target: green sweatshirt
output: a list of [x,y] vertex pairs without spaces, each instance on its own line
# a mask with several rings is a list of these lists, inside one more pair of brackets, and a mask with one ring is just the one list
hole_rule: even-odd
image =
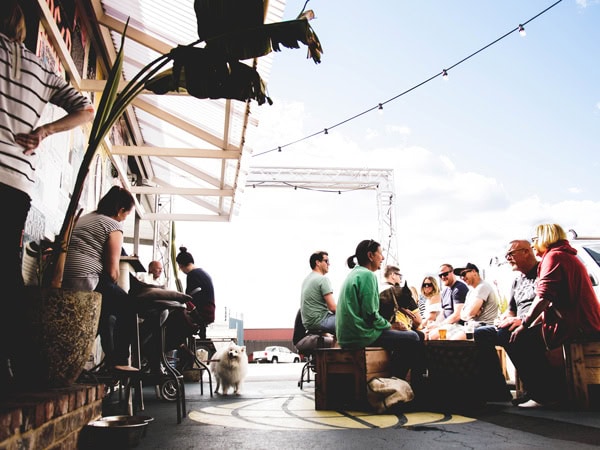
[[390,323],[379,314],[379,296],[377,279],[373,272],[363,266],[356,266],[349,274],[343,283],[338,301],[336,312],[336,332],[338,343],[342,348],[346,347],[361,348],[369,346],[380,336],[382,331],[391,328]]

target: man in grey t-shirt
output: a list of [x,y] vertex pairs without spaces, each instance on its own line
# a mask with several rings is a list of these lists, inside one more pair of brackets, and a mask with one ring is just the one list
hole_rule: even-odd
[[336,305],[330,281],[326,276],[329,270],[329,256],[327,252],[323,251],[317,251],[312,254],[309,261],[312,270],[302,283],[301,296],[301,312],[303,325],[310,332],[324,332],[335,334],[335,317]]
[[481,278],[477,266],[471,263],[467,263],[466,267],[454,269],[454,273],[460,276],[470,288],[467,294],[465,302],[460,314],[461,320],[465,322],[470,321],[474,321],[479,322],[479,325],[493,325],[498,315],[499,302],[494,287]]

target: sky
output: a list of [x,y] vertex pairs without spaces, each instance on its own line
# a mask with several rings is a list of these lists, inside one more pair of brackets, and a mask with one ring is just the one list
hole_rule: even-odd
[[[276,52],[267,86],[274,105],[252,106],[261,123],[248,139],[251,167],[393,168],[396,194],[396,231],[398,263],[409,285],[420,286],[423,276],[437,273],[442,262],[462,268],[468,262],[476,263],[489,280],[504,286],[511,275],[505,265],[489,264],[497,256],[501,262],[509,240],[531,237],[536,224],[554,222],[583,235],[600,236],[600,200],[597,189],[600,142],[600,1],[565,0],[525,25],[526,37],[514,32],[448,71],[448,80],[437,77],[415,89],[411,89],[491,43],[555,3],[547,0],[457,0],[450,2],[440,0],[360,2],[353,0],[311,0],[307,7],[317,16],[311,23],[324,48],[321,65],[306,59],[305,48]],[[291,328],[300,302],[300,284],[309,271],[309,255],[315,250],[328,250],[332,262],[329,274],[336,298],[348,270],[345,262],[362,239],[380,239],[375,191],[344,193],[303,192],[286,188],[246,188],[238,215],[229,223],[177,223],[177,246],[185,245],[201,267],[212,276],[216,291],[218,322],[228,315],[244,319],[244,328]],[[288,0],[284,19],[293,19],[302,8],[304,1]],[[383,110],[369,112],[338,127],[333,126],[382,103]],[[301,139],[328,127],[328,134]],[[282,152],[268,152],[282,145]]]

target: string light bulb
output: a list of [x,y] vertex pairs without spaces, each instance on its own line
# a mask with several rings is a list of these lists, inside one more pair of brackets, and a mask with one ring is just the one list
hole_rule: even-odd
[[382,103],[379,103],[378,106],[378,112],[381,116],[383,113],[383,107]]
[[[452,69],[460,64],[461,64],[512,34],[516,29],[512,29],[499,38],[472,53],[458,62],[450,66]],[[402,97],[410,92],[436,78],[441,74],[439,73],[438,73],[428,79],[384,101],[384,103],[390,102]],[[368,112],[374,110],[371,106],[369,109],[344,120],[332,126],[333,127],[340,126],[357,118]],[[528,23],[538,18],[562,2],[562,0],[559,0],[524,23]],[[311,138],[320,133],[314,133],[285,145],[288,146]],[[276,147],[263,152],[253,154],[252,157],[257,157],[277,150],[281,151],[281,147]],[[525,36],[526,34],[523,24],[519,24],[517,29],[521,36]],[[441,75],[444,80],[448,80],[448,69],[443,69]],[[381,112],[383,103],[379,103],[377,109]],[[328,134],[328,130],[326,127],[323,131],[324,134]]]

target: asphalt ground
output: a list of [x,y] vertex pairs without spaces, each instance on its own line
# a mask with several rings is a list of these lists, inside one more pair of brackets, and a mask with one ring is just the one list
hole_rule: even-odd
[[303,364],[252,364],[240,395],[214,395],[211,399],[206,376],[204,380],[204,395],[200,394],[200,383],[186,382],[186,404],[187,416],[177,425],[176,403],[158,399],[152,387],[144,387],[145,410],[138,414],[153,416],[154,421],[149,424],[146,435],[136,448],[143,449],[375,449],[381,448],[422,449],[484,448],[489,449],[570,449],[598,448],[600,444],[600,412],[551,409],[521,409],[508,403],[488,403],[485,407],[470,415],[422,410],[407,404],[390,414],[375,414],[347,411],[315,411],[314,406],[314,381],[304,385],[302,390],[297,386]]

